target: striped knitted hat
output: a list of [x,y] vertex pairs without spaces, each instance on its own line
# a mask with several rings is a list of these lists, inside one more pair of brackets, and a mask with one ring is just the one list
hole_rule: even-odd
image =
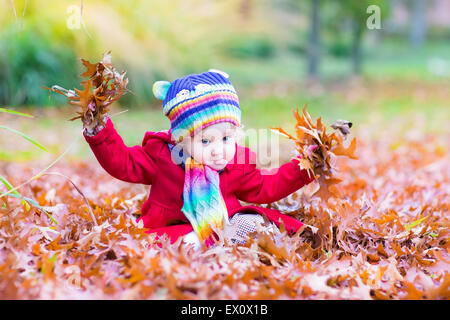
[[153,84],[153,92],[156,98],[163,100],[163,112],[169,119],[171,123],[171,135],[178,143],[181,137],[187,134],[193,136],[199,131],[213,124],[223,122],[229,122],[240,127],[241,119],[241,111],[237,94],[226,73],[218,70],[210,69],[210,71],[199,74],[191,74],[185,77],[177,79],[171,83],[167,81],[158,81]]

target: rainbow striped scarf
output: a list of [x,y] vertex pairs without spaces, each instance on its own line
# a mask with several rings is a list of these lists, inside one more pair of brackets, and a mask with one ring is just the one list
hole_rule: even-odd
[[196,162],[191,156],[185,160],[185,179],[183,193],[183,198],[184,202],[182,211],[188,219],[193,227],[201,242],[205,240],[213,234],[215,230],[219,230],[223,228],[223,222],[229,223],[228,218],[228,212],[223,198],[221,193],[219,184],[220,180],[218,172],[210,167]]

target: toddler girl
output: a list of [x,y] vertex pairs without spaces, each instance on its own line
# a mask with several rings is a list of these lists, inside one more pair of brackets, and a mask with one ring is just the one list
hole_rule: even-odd
[[184,241],[198,248],[204,243],[208,246],[214,244],[215,231],[226,228],[229,242],[243,244],[247,235],[255,231],[258,223],[270,228],[271,222],[278,226],[283,222],[288,233],[295,233],[303,224],[299,221],[276,210],[252,205],[242,205],[239,200],[249,203],[262,204],[277,201],[296,191],[313,180],[304,169],[299,168],[299,159],[295,158],[278,168],[275,174],[265,174],[256,167],[256,154],[247,148],[238,145],[236,141],[241,125],[241,112],[237,94],[226,73],[211,69],[207,72],[189,75],[172,81],[157,81],[153,86],[154,95],[163,101],[163,111],[170,121],[171,125],[169,130],[157,132],[150,131],[146,133],[141,146],[127,147],[115,129],[111,119],[107,118],[105,127],[97,126],[91,131],[85,128],[84,135],[99,163],[110,175],[124,181],[151,185],[149,196],[141,210],[144,227],[149,228],[148,233],[156,233],[157,239],[166,234],[172,243],[182,236]]

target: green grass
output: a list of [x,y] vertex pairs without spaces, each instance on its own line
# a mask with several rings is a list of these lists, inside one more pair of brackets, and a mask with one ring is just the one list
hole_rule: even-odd
[[[382,119],[382,131],[384,122],[386,126],[394,124],[400,119],[410,117],[413,122],[414,116],[419,114],[424,120],[426,124],[416,124],[431,132],[440,133],[447,132],[447,124],[450,119],[449,109],[444,107],[446,101],[437,102],[432,100],[427,103],[418,103],[410,97],[389,98],[381,99],[374,105],[370,104],[365,100],[354,103],[348,103],[331,91],[315,98],[302,92],[280,96],[274,94],[259,98],[253,97],[242,97],[240,101],[242,112],[242,122],[246,129],[260,129],[280,126],[290,133],[294,133],[295,122],[291,112],[297,108],[301,111],[305,102],[308,102],[308,111],[313,118],[321,117],[330,126],[336,119],[345,119],[354,123],[356,129],[361,125],[366,125],[375,118]],[[71,122],[67,121],[67,114],[59,115],[55,114],[51,116],[41,116],[34,119],[33,123],[22,122],[20,127],[22,131],[44,140],[46,135],[57,135],[57,142],[45,143],[50,152],[45,154],[36,148],[31,148],[24,150],[13,150],[7,147],[1,148],[0,159],[4,161],[24,162],[41,158],[45,156],[46,162],[50,162],[63,152],[81,133],[82,125],[80,121]],[[170,127],[170,123],[159,108],[154,106],[146,109],[132,109],[113,118],[114,124],[126,144],[130,146],[140,145],[146,131],[154,131],[165,130]],[[75,148],[65,157],[71,159],[93,159],[93,154],[82,136]]]
[[368,76],[378,79],[380,78],[403,79],[422,81],[449,81],[450,72],[446,78],[430,73],[430,64],[432,60],[437,58],[445,60],[450,64],[450,46],[448,41],[437,41],[429,42],[421,48],[413,48],[405,41],[386,40],[379,46],[374,46],[367,54],[365,66],[365,72]]
[[[450,44],[446,41],[431,41],[421,48],[412,48],[407,41],[387,39],[379,43],[365,43],[363,58],[362,75],[365,79],[380,81],[386,79],[402,81],[418,81],[430,83],[443,81],[450,84]],[[239,87],[245,88],[267,83],[280,81],[300,84],[307,78],[306,67],[306,59],[304,55],[280,49],[271,59],[223,59],[217,62],[216,68],[224,70],[231,75],[231,81]],[[327,53],[324,48],[319,69],[319,76],[322,81],[340,81],[352,76],[350,57],[336,57]],[[430,62],[435,58],[447,61],[448,75],[444,76],[433,74],[430,69]]]
[[[372,118],[380,118],[387,124],[395,124],[398,119],[415,115],[423,116],[426,130],[441,133],[445,131],[450,120],[450,98],[448,92],[450,77],[433,75],[429,70],[429,60],[436,57],[450,62],[450,44],[446,42],[431,42],[422,48],[412,50],[405,42],[385,40],[379,45],[372,43],[365,47],[364,73],[361,79],[364,91],[359,92],[359,86],[352,87],[351,82],[350,63],[348,59],[324,55],[320,69],[321,73],[322,90],[314,90],[306,84],[305,61],[303,56],[293,52],[278,50],[271,58],[263,59],[216,59],[217,64],[210,67],[226,71],[238,92],[242,111],[242,121],[245,127],[258,129],[281,126],[290,133],[294,133],[294,122],[292,111],[298,107],[299,111],[308,102],[308,111],[314,118],[322,117],[328,125],[339,119],[345,119],[353,122],[356,126],[370,123]],[[66,105],[62,105],[54,111],[36,115],[37,109],[32,108],[21,111],[37,116],[30,121],[22,121],[15,128],[41,141],[47,147],[54,158],[65,150],[75,138],[81,135],[81,121],[71,122],[67,121],[73,114],[73,107]],[[146,131],[156,131],[169,129],[170,121],[163,115],[161,102],[152,100],[146,107],[139,108],[124,100],[122,108],[130,110],[113,118],[114,124],[128,146],[136,145],[141,143]],[[0,143],[0,160],[11,161],[27,161],[42,157],[42,152],[33,149],[19,150]],[[67,157],[82,158],[92,158],[92,153],[82,138],[77,146]],[[58,139],[46,142],[46,135],[55,135]],[[350,98],[353,93],[357,98]],[[117,107],[113,113],[120,111]]]

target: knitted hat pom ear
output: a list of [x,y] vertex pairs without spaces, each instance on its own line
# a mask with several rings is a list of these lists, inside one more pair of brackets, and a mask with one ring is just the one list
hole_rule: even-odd
[[207,71],[217,73],[222,75],[223,76],[227,79],[229,78],[229,76],[226,72],[216,69],[210,69]]
[[171,87],[171,83],[167,81],[156,81],[153,85],[153,86],[152,90],[155,97],[161,100],[164,100],[167,94],[170,87]]

